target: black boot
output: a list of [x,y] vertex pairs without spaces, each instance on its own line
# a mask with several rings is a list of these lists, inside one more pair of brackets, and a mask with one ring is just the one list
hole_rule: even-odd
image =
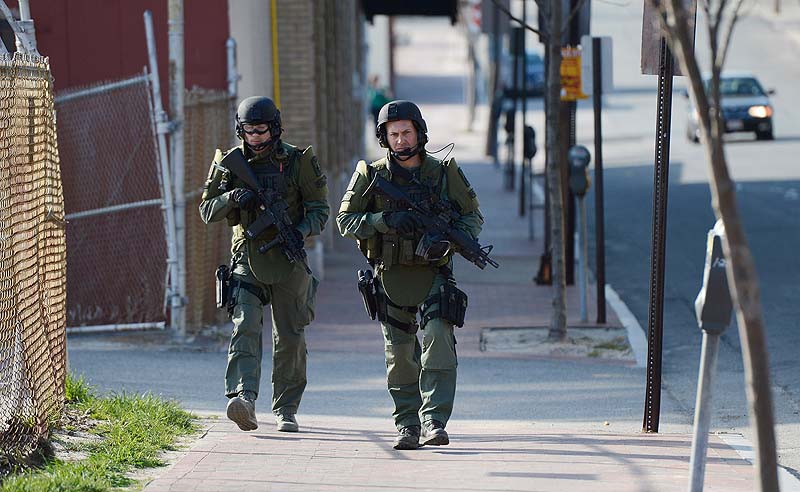
[[428,420],[422,424],[422,445],[432,445],[437,446],[449,444],[449,437],[444,427],[444,424],[437,420]]
[[401,429],[395,439],[393,448],[399,450],[411,450],[416,449],[420,446],[419,442],[420,434],[420,425],[405,426]]

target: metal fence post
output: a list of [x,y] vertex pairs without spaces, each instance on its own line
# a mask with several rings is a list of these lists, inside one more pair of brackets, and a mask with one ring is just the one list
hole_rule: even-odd
[[184,65],[184,11],[183,0],[170,0],[168,6],[168,24],[170,75],[170,89],[171,137],[173,184],[174,188],[176,261],[177,266],[178,300],[180,304],[171,315],[172,326],[179,335],[185,334],[186,326],[186,298],[186,226],[185,213],[186,199],[185,195],[184,130],[184,96],[185,88]]
[[168,296],[170,308],[170,316],[171,326],[175,329],[176,314],[183,309],[182,296],[178,281],[178,275],[175,212],[173,196],[172,176],[170,172],[166,140],[166,135],[169,131],[169,122],[165,111],[163,110],[154,35],[153,30],[152,15],[150,11],[144,11],[144,18],[147,42],[151,80],[159,153],[159,162],[161,170],[161,181],[166,221],[166,233],[168,257],[167,259],[169,282]]

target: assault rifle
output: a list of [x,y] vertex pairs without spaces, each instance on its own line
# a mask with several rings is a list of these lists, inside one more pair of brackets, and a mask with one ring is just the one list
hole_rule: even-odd
[[447,201],[433,199],[416,202],[402,190],[377,173],[362,196],[367,197],[374,192],[380,193],[410,210],[416,212],[423,224],[426,233],[437,238],[443,238],[454,245],[456,251],[479,268],[484,269],[487,263],[497,269],[500,265],[488,255],[494,249],[492,245],[483,246],[464,232],[451,225],[460,216]]
[[275,247],[280,247],[283,254],[291,263],[300,262],[308,273],[312,273],[306,262],[307,255],[304,249],[304,243],[302,237],[296,231],[288,214],[288,205],[285,199],[281,199],[279,192],[272,192],[261,187],[255,174],[248,163],[241,150],[237,148],[228,153],[222,160],[220,164],[239,178],[249,188],[255,191],[260,202],[256,218],[245,231],[245,235],[249,240],[254,240],[271,227],[275,227],[277,231],[275,238],[260,247],[258,251],[263,254]]

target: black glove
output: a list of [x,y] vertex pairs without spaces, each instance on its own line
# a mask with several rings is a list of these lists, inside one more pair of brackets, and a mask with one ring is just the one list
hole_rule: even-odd
[[304,235],[299,230],[295,228],[291,228],[290,230],[293,236],[293,241],[297,244],[303,244],[304,240]]
[[401,234],[408,234],[423,226],[422,220],[420,218],[414,211],[398,211],[387,214],[389,215],[384,219],[387,226],[395,230]]
[[252,211],[256,209],[258,205],[258,199],[256,193],[249,189],[245,188],[237,188],[232,190],[229,196],[232,201],[241,209]]

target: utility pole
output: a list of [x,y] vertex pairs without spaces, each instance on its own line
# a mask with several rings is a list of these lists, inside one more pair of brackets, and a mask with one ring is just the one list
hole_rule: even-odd
[[172,122],[171,145],[172,157],[171,161],[175,204],[175,220],[177,255],[177,281],[178,291],[172,293],[179,298],[172,303],[171,324],[177,335],[185,335],[186,323],[186,242],[185,209],[186,201],[184,189],[184,95],[185,89],[184,66],[184,9],[183,0],[169,0],[168,9],[169,68],[170,88],[170,109]]

